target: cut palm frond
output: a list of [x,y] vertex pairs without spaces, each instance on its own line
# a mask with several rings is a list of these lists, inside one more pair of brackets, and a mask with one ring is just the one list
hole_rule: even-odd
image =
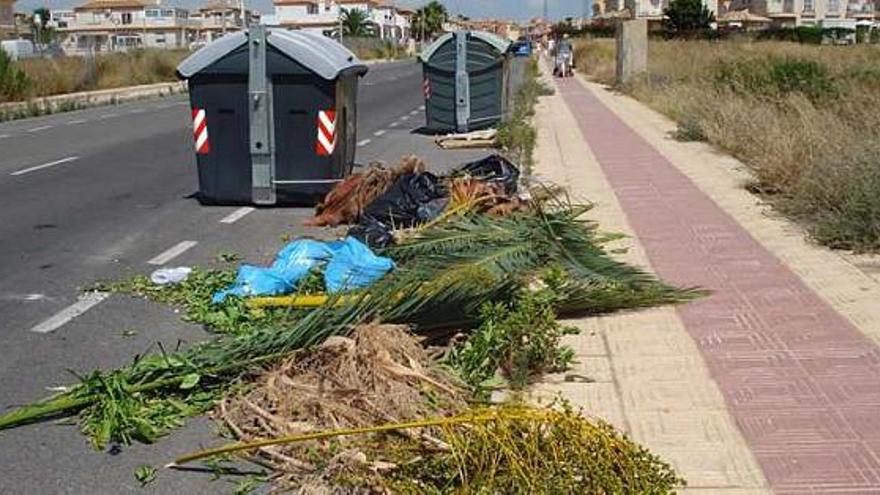
[[[144,406],[154,409],[171,401],[192,400],[195,392],[209,392],[198,396],[199,404],[210,404],[249,369],[270,363],[298,349],[318,344],[331,335],[347,334],[356,325],[372,321],[413,324],[422,331],[444,328],[468,328],[478,321],[480,307],[489,302],[509,302],[538,279],[553,284],[560,297],[556,309],[559,314],[591,314],[686,301],[700,295],[699,290],[671,288],[644,271],[612,259],[601,245],[608,238],[599,234],[595,224],[580,219],[589,206],[575,205],[558,194],[551,194],[525,210],[503,217],[474,214],[461,214],[420,232],[382,253],[396,259],[399,268],[369,288],[356,294],[330,296],[325,305],[293,321],[273,321],[272,326],[209,342],[181,352],[154,354],[122,369],[106,374],[96,372],[70,391],[0,416],[0,430],[41,419],[82,411],[90,432],[100,432],[100,438],[122,441],[141,436],[155,437],[180,421],[178,417],[196,413],[199,409],[163,408],[168,413],[160,418],[142,414]],[[127,414],[145,416],[145,421],[123,417]],[[549,281],[546,276],[552,271],[560,273]],[[151,435],[138,435],[132,429],[147,431]]]

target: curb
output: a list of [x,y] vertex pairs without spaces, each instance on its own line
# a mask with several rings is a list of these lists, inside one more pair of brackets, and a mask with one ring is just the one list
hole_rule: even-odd
[[0,103],[0,121],[12,120],[48,114],[64,112],[97,106],[108,105],[147,98],[167,96],[187,92],[186,81],[176,81],[153,84],[65,94],[43,97],[21,102]]

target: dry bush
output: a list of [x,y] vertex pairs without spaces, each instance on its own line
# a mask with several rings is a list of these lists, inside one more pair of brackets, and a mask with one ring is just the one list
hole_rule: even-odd
[[181,50],[139,50],[126,53],[117,53],[98,55],[95,62],[95,76],[92,81],[88,75],[86,59],[81,57],[66,57],[24,60],[20,62],[20,67],[27,74],[30,84],[23,96],[31,98],[82,91],[114,88],[171,81],[176,80],[175,68],[189,52]]
[[[676,137],[685,140],[704,140],[732,154],[750,166],[754,174],[754,190],[768,194],[782,211],[805,222],[817,240],[833,247],[875,251],[880,249],[880,188],[864,191],[877,183],[875,170],[880,169],[880,155],[876,154],[880,124],[880,48],[871,46],[846,47],[803,45],[779,42],[652,41],[649,47],[649,73],[625,90],[680,124]],[[608,65],[613,69],[614,42],[599,40],[580,43],[581,68],[597,80],[608,82]]]
[[614,83],[615,73],[615,58],[616,48],[614,39],[600,38],[588,40],[582,40],[575,43],[575,64],[578,69],[587,73],[593,78],[599,82],[610,85]]

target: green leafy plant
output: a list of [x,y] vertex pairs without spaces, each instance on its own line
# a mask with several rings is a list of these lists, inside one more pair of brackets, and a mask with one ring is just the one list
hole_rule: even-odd
[[0,49],[0,102],[5,101],[13,101],[23,99],[30,86],[30,80],[24,71],[18,67],[4,50]]
[[157,476],[157,468],[147,465],[142,465],[137,468],[135,472],[135,477],[142,487],[146,486],[155,480]]
[[343,30],[343,34],[347,36],[362,37],[375,36],[375,32],[374,25],[371,23],[369,13],[360,9],[342,9],[342,17],[341,22]]
[[557,297],[552,290],[545,289],[537,292],[525,291],[511,302],[487,303],[481,310],[482,323],[465,342],[452,352],[447,362],[474,390],[481,391],[499,370],[514,389],[522,389],[536,377],[544,373],[565,370],[574,360],[574,350],[559,343],[563,335],[578,333],[576,328],[560,326],[556,319],[554,302]]
[[678,36],[693,34],[700,31],[708,30],[714,19],[713,15],[701,0],[671,0],[668,5],[664,10],[664,15],[663,26],[665,31],[670,34]]

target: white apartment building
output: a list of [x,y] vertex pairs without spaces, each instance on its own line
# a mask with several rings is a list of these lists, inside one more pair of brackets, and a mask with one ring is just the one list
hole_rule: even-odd
[[274,15],[265,17],[264,23],[287,28],[308,30],[322,33],[337,29],[342,10],[360,10],[367,13],[378,36],[384,39],[403,41],[411,37],[410,19],[411,11],[398,8],[390,2],[382,0],[274,0]]
[[67,54],[83,54],[93,50],[97,52],[120,51],[137,48],[188,48],[198,35],[199,23],[191,18],[188,10],[161,5],[161,0],[91,0],[73,9],[74,15],[72,21],[67,21],[67,27],[57,29],[64,37],[62,48]]
[[198,43],[207,43],[221,37],[227,33],[244,29],[247,25],[260,23],[260,12],[244,9],[243,0],[209,0],[207,4],[190,14],[190,19],[196,22],[199,27]]
[[[623,3],[623,7],[629,11],[633,18],[638,19],[647,19],[649,23],[662,21],[664,15],[663,13],[669,3],[669,0],[624,0],[623,2],[610,0],[611,5]],[[703,3],[712,14],[717,16],[719,12],[719,4],[718,0],[703,0]]]
[[772,20],[774,25],[782,27],[794,27],[804,25],[816,25],[834,27],[847,25],[846,21],[853,25],[859,21],[873,21],[875,17],[875,6],[873,0],[733,0],[725,4],[728,10],[747,10],[754,14],[766,17]]

